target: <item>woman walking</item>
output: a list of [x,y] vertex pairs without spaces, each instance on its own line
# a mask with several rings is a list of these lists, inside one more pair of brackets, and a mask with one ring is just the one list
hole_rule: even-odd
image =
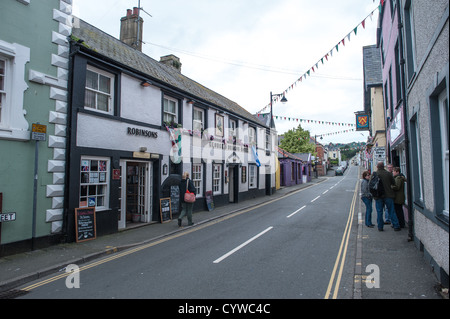
[[369,190],[369,184],[370,178],[371,176],[369,171],[364,171],[362,175],[361,190],[361,198],[365,205],[366,206],[365,223],[366,226],[372,228],[374,227],[374,224],[372,224],[372,196]]
[[189,178],[189,174],[188,172],[184,172],[182,176],[182,179],[180,183],[180,198],[182,210],[178,219],[178,226],[181,227],[184,216],[187,215],[188,225],[189,226],[193,225],[192,218],[192,214],[194,202],[190,203],[186,202],[184,197],[187,190],[195,195],[196,195],[196,191],[195,187],[193,183]]

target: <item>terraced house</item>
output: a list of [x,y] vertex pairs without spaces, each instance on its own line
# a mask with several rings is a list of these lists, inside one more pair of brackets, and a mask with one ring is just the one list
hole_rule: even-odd
[[382,57],[384,99],[387,133],[387,156],[395,166],[399,166],[408,177],[406,194],[408,199],[404,206],[405,217],[410,227],[410,238],[424,254],[424,258],[430,263],[438,279],[444,286],[448,287],[449,259],[449,101],[449,2],[445,0],[428,1],[386,0],[381,11],[378,43]]
[[70,127],[68,149],[71,155],[67,170],[67,197],[66,222],[63,229],[69,241],[77,240],[73,214],[77,208],[90,207],[95,208],[98,235],[112,233],[139,223],[161,222],[160,199],[171,198],[173,218],[179,213],[179,191],[178,186],[182,172],[189,172],[196,187],[197,197],[194,210],[201,210],[240,201],[257,196],[264,196],[275,191],[274,150],[275,134],[241,106],[182,74],[180,60],[172,55],[166,56],[157,61],[141,52],[140,47],[144,27],[138,8],[133,8],[121,20],[121,36],[120,40],[79,19],[74,20],[71,42],[71,70]]
[[71,13],[71,0],[8,0],[0,2],[0,214],[0,256],[52,244],[61,240],[63,221],[64,194],[66,151],[66,132],[69,64],[69,43],[67,38],[71,33],[72,22]]

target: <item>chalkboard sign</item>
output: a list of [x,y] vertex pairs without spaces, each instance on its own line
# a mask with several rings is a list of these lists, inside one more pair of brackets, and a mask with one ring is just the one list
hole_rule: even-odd
[[214,208],[213,195],[212,191],[207,191],[205,194],[206,203],[209,211],[212,211]]
[[180,193],[179,186],[177,185],[172,185],[170,188],[170,194],[171,204],[172,214],[176,214],[179,213],[180,203]]
[[90,240],[96,239],[96,220],[95,207],[89,207],[87,208],[79,208],[75,209],[75,216],[76,238],[76,242],[82,242]]
[[172,220],[171,201],[171,199],[169,198],[163,198],[161,199],[160,200],[160,209],[161,223],[164,223]]

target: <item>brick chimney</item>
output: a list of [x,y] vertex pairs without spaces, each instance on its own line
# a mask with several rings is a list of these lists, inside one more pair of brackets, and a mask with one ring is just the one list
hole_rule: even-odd
[[139,12],[139,8],[135,7],[134,6],[133,10],[127,8],[127,15],[121,19],[120,40],[126,44],[142,52],[143,27],[143,20],[141,16],[140,18]]
[[181,73],[181,69],[182,63],[180,62],[180,58],[176,57],[176,56],[171,54],[171,55],[164,56],[160,58],[160,63],[161,63],[174,68],[175,69],[180,73]]

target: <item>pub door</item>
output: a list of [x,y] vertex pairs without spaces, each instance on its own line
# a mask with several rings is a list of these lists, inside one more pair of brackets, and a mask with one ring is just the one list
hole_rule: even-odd
[[152,196],[153,192],[152,177],[152,162],[127,161],[123,160],[121,163],[121,208],[119,218],[119,229],[123,229],[137,223],[147,223],[151,221],[152,217]]
[[232,203],[237,203],[238,201],[239,189],[239,167],[238,165],[230,164],[228,173],[229,179],[228,187],[230,188],[228,189],[229,195],[229,202]]

